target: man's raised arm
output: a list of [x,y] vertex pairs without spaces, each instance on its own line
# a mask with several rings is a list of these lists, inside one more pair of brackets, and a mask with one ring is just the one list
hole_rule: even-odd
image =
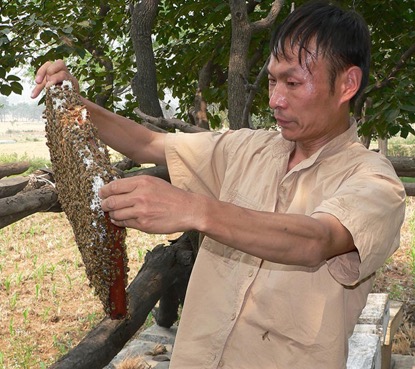
[[[138,163],[153,163],[162,165],[166,163],[164,149],[164,142],[165,134],[154,132],[131,120],[111,112],[86,99],[81,97],[82,102],[90,113],[92,121],[97,126],[99,138],[107,145]],[[59,83],[65,80],[71,81],[75,89],[79,92],[79,84],[77,80],[69,71],[63,60],[58,60],[54,62],[48,62],[41,66],[37,72],[35,79],[36,85],[32,93],[32,98],[37,98],[43,89]]]

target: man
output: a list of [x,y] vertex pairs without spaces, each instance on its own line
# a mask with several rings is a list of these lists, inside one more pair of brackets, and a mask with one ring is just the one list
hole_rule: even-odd
[[[367,27],[361,17],[323,2],[313,2],[296,9],[278,29],[272,42],[272,53],[269,65],[269,103],[282,133],[245,130],[224,133],[166,134],[155,133],[84,100],[104,142],[138,162],[150,162],[168,165],[173,185],[152,177],[129,178],[112,182],[101,189],[102,207],[117,225],[136,228],[147,232],[166,233],[196,229],[205,235],[190,280],[170,368],[225,368],[330,369],[346,367],[348,339],[370,292],[375,272],[398,246],[400,228],[404,215],[404,190],[391,165],[383,156],[365,149],[358,141],[356,123],[350,120],[350,103],[364,87],[368,78],[370,40]],[[62,61],[43,65],[37,73],[34,97],[47,85],[73,78]]]

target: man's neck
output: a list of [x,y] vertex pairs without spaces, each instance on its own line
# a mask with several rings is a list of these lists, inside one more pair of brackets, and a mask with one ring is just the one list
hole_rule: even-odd
[[348,121],[344,124],[336,130],[328,133],[328,134],[316,140],[305,142],[296,142],[295,147],[290,156],[287,171],[288,172],[298,164],[302,161],[310,157],[329,142],[343,133],[348,130],[350,126],[350,122]]

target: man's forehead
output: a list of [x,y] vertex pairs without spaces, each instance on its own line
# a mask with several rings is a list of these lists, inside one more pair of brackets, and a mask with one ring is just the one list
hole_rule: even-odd
[[305,72],[303,71],[311,72],[314,68],[316,63],[323,60],[323,58],[318,51],[316,47],[316,43],[313,41],[306,47],[302,47],[300,52],[300,44],[291,45],[287,41],[284,48],[277,48],[271,55],[270,60],[268,66],[268,70],[284,65],[285,68],[289,68],[291,72]]
[[283,73],[284,75],[309,74],[313,67],[315,60],[305,61],[303,57],[301,64],[297,54],[292,57],[288,58],[282,56],[278,57],[272,54],[269,61],[267,68],[268,74]]
[[308,64],[317,61],[320,55],[315,39],[314,38],[306,44],[301,44],[300,41],[293,43],[287,40],[286,40],[284,44],[278,43],[274,49],[272,53],[277,59],[284,59],[288,61],[301,61],[301,64],[305,63]]

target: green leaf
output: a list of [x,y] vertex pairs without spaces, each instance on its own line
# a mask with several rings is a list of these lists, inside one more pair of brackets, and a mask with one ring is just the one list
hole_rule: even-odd
[[9,85],[5,85],[4,84],[0,85],[0,92],[2,95],[9,96],[11,94],[12,90],[10,86]]
[[23,91],[23,87],[20,83],[13,81],[10,85],[13,92],[20,95]]
[[399,108],[401,108],[401,110],[403,110],[411,112],[415,112],[415,106],[411,105],[403,105]]
[[7,77],[7,81],[19,81],[22,79],[18,76],[14,75],[8,75]]
[[52,31],[50,30],[45,30],[40,34],[40,38],[42,42],[46,44],[52,41],[52,40],[56,40],[58,37],[58,35]]
[[63,28],[62,27],[62,31],[67,34],[71,34],[73,31],[73,27],[69,26],[67,26]]
[[388,123],[392,123],[396,120],[400,113],[400,110],[398,109],[394,109],[386,112],[385,117],[385,118]]

